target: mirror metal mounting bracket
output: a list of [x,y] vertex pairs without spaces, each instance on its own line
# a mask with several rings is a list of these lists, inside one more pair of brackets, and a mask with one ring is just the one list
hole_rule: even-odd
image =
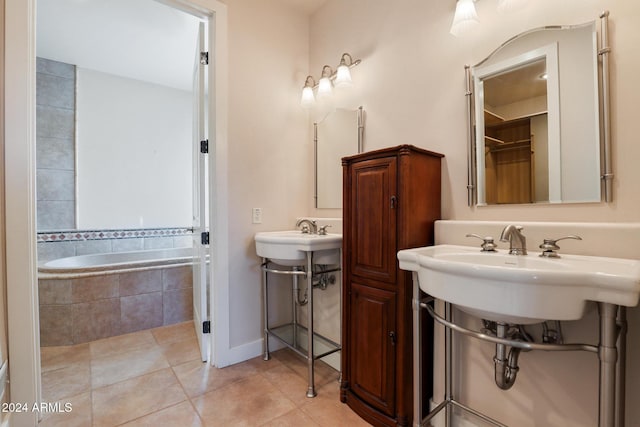
[[600,15],[601,23],[600,45],[598,54],[601,59],[602,75],[601,89],[602,103],[603,141],[603,172],[602,176],[603,184],[604,201],[608,203],[613,201],[613,179],[614,175],[612,170],[611,149],[610,116],[610,99],[609,76],[609,56],[611,49],[608,43],[608,23],[609,11],[605,11]]
[[475,143],[473,119],[474,118],[473,103],[472,78],[470,65],[465,65],[465,93],[467,105],[468,118],[467,123],[467,129],[468,151],[467,155],[468,173],[468,181],[467,185],[468,197],[468,206],[474,206],[476,202],[476,176],[475,147]]

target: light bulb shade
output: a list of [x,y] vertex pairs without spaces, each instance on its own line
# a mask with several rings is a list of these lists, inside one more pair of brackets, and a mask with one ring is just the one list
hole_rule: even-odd
[[528,0],[498,0],[497,10],[500,12],[508,12],[515,11],[522,8],[526,5]]
[[318,87],[318,97],[321,98],[325,97],[330,95],[332,91],[332,84],[329,78],[327,77],[323,77],[319,80]]
[[450,32],[452,35],[457,36],[461,35],[468,31],[479,23],[474,3],[474,0],[457,0],[455,13]]
[[303,89],[300,104],[303,108],[311,108],[315,103],[315,98],[313,92],[313,88],[309,86],[305,86]]
[[348,87],[353,85],[353,84],[349,67],[346,65],[340,65],[337,69],[336,73],[335,84],[336,87]]

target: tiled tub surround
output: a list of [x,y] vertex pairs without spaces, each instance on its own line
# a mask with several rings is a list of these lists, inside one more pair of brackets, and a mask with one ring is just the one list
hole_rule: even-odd
[[71,228],[75,226],[75,120],[76,100],[75,96],[76,78],[76,69],[73,65],[37,57],[36,89],[37,119],[36,133],[37,169],[37,229],[51,229],[55,227]]
[[186,321],[193,318],[192,293],[192,265],[184,264],[164,265],[153,267],[146,266],[138,270],[122,272],[117,271],[82,273],[80,278],[57,278],[53,275],[40,275],[39,280],[40,341],[42,346],[70,345]]
[[[168,255],[159,251],[156,259],[138,266],[122,268],[105,267],[95,271],[87,269],[55,274],[39,273],[40,337],[43,346],[76,344],[135,331],[171,324],[193,319],[191,264],[185,260],[173,261],[162,259]],[[95,254],[105,254],[157,249],[187,248],[192,246],[192,229],[184,227],[169,228],[106,230],[70,230],[39,232],[37,238],[38,264],[63,258]]]

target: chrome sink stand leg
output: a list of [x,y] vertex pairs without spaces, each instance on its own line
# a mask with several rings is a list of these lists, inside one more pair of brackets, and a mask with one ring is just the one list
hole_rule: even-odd
[[417,427],[421,426],[421,422],[423,418],[422,407],[422,368],[423,370],[421,352],[423,344],[422,340],[421,323],[420,290],[417,277],[417,272],[413,272],[413,293],[412,298],[413,320],[413,383],[413,426]]
[[616,416],[616,368],[618,357],[617,341],[618,337],[617,322],[617,316],[618,306],[610,303],[598,303],[598,309],[600,321],[599,344],[598,352],[599,364],[599,427],[614,427]]
[[308,321],[307,329],[308,345],[307,349],[308,353],[307,361],[308,365],[308,390],[306,396],[312,398],[316,396],[314,385],[314,360],[313,323],[313,264],[312,259],[313,255],[311,251],[306,253],[307,269],[306,274],[308,298]]
[[628,328],[626,315],[628,307],[620,306],[618,311],[617,324],[619,328],[618,345],[618,359],[616,377],[616,427],[624,427],[625,423],[625,415],[626,409],[625,405],[626,393],[626,337]]
[[[267,272],[264,267],[262,270],[263,300],[263,323],[264,327],[263,332],[264,337],[263,342],[263,360],[267,361],[270,360],[269,346],[268,317],[268,298],[267,283],[268,277]],[[267,258],[263,258],[262,266],[266,266],[267,262]]]

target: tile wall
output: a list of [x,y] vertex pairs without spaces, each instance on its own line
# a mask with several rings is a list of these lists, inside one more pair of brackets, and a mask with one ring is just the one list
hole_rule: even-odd
[[37,58],[36,89],[36,155],[37,193],[37,230],[71,229],[75,227],[75,118],[76,102],[75,98],[76,66],[42,58]]

